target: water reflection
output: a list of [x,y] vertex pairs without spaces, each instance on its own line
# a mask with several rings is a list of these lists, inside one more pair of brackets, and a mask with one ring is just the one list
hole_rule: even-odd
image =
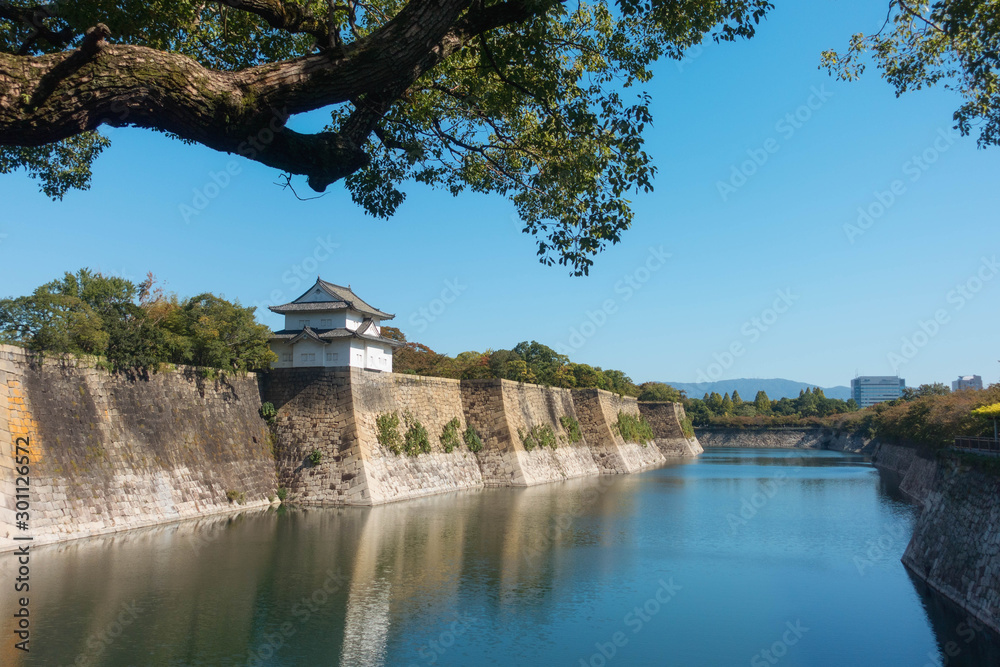
[[[938,605],[934,594],[912,584],[899,561],[905,539],[860,573],[854,562],[870,542],[895,527],[909,535],[914,510],[862,458],[821,451],[715,450],[699,459],[635,475],[588,478],[529,488],[456,493],[374,508],[259,510],[38,549],[32,557],[32,650],[28,659],[5,643],[2,664],[55,665],[343,665],[578,664],[618,630],[629,633],[618,664],[745,664],[786,623],[801,619],[811,630],[782,664],[922,665],[927,653],[944,651],[960,620]],[[682,587],[676,598],[634,635],[624,618],[669,579]],[[1000,664],[982,632],[962,647],[964,664]],[[770,482],[776,490],[742,524],[729,521]],[[2,618],[12,619],[11,597],[0,598]],[[10,560],[0,561],[0,577],[9,582],[13,569]],[[723,636],[706,635],[708,627],[726,627]],[[889,636],[878,628],[892,618]]]

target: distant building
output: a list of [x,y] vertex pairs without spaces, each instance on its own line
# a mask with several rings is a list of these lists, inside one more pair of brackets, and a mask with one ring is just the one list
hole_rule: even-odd
[[905,380],[895,376],[859,376],[851,381],[852,396],[861,408],[868,407],[877,403],[894,400],[901,397],[905,384]]
[[968,375],[964,376],[960,376],[957,380],[952,382],[952,391],[958,391],[968,389],[982,390],[983,388],[982,380],[981,376],[975,375]]
[[329,283],[318,278],[315,284],[305,293],[292,302],[268,308],[274,312],[285,316],[285,324],[282,330],[274,332],[270,340],[271,350],[278,356],[273,368],[324,367],[354,367],[391,373],[393,349],[402,343],[381,336],[381,321],[393,319],[394,315],[378,310],[358,297],[350,288]]

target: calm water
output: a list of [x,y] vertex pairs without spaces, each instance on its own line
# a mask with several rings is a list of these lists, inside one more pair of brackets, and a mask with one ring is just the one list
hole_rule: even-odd
[[[460,493],[375,508],[258,511],[38,549],[32,560],[32,650],[26,662],[3,643],[3,664],[77,665],[594,665],[761,665],[900,666],[1000,664],[993,641],[964,623],[964,617],[913,582],[899,561],[911,531],[915,512],[862,457],[820,451],[713,450],[694,461],[633,475],[580,480],[532,488]],[[10,556],[0,560],[3,582],[13,579]],[[5,638],[11,637],[10,610],[2,606]]]

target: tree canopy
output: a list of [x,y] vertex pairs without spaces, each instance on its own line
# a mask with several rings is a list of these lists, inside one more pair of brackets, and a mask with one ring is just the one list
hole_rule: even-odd
[[481,379],[498,378],[565,388],[600,388],[625,396],[637,397],[641,401],[682,401],[685,394],[667,384],[656,382],[646,382],[638,385],[626,374],[619,370],[602,368],[573,362],[567,357],[536,341],[524,341],[509,349],[462,352],[453,357],[438,353],[423,344],[406,340],[406,336],[396,327],[383,326],[381,330],[384,336],[405,343],[394,350],[393,365],[394,372],[461,379]]
[[[586,273],[596,252],[619,239],[632,220],[628,195],[651,189],[654,169],[643,147],[643,131],[651,122],[645,85],[657,58],[682,58],[686,49],[708,38],[723,41],[749,37],[771,6],[767,0],[594,0],[572,3],[550,0],[184,0],[169,3],[93,0],[38,4],[36,0],[0,0],[0,173],[24,168],[52,198],[89,185],[93,160],[110,145],[100,126],[147,128],[271,166],[289,176],[301,175],[316,192],[341,179],[357,203],[374,216],[390,216],[404,199],[403,184],[417,182],[449,190],[500,193],[513,201],[528,233],[536,235],[541,261],[568,265],[575,274]],[[321,132],[305,135],[286,126],[290,116],[321,109],[330,112],[330,124]]]
[[138,284],[117,276],[106,276],[85,268],[40,286],[29,296],[0,299],[0,342],[14,343],[38,352],[85,354],[103,357],[115,371],[149,371],[166,362],[196,365],[241,372],[268,368],[275,358],[268,345],[270,330],[254,320],[255,307],[244,307],[208,293],[181,301],[176,295],[165,296],[151,275]]
[[970,134],[975,126],[979,129],[978,143],[981,147],[1000,144],[1000,3],[996,0],[938,0],[934,2],[916,2],[912,0],[890,0],[882,28],[874,34],[855,33],[844,52],[830,50],[823,53],[823,64],[840,79],[851,80],[863,74],[869,55],[898,94],[939,84],[958,93],[963,101],[953,116],[957,127],[964,136]]

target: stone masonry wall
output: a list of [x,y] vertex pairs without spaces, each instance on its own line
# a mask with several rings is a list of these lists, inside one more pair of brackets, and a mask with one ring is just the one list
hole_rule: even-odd
[[[501,380],[500,385],[508,427],[515,440],[515,450],[525,483],[529,485],[576,477],[601,474],[585,439],[575,443],[569,442],[569,437],[561,421],[564,416],[578,420],[571,390]],[[524,447],[522,436],[528,434],[532,427],[550,427],[557,438],[556,448],[537,447],[528,452]]]
[[[306,369],[273,369],[265,375],[264,388],[265,398],[277,407],[276,431],[279,445],[277,465],[279,481],[300,503],[372,504],[363,456],[357,444],[354,403],[350,385],[350,375],[347,369],[310,368]],[[313,467],[308,461],[313,449],[320,452],[321,464]]]
[[964,608],[996,632],[1000,632],[1000,501],[1000,478],[994,473],[972,469],[953,461],[947,461],[937,466],[913,534],[902,559],[908,568],[932,587]]
[[824,449],[867,454],[873,451],[875,444],[871,441],[860,436],[846,433],[837,433],[830,429],[810,428],[749,428],[745,429],[696,429],[698,439],[703,447],[756,448],[791,448]]
[[476,454],[481,469],[484,486],[525,486],[527,482],[517,453],[516,432],[512,434],[505,407],[502,388],[502,380],[493,379],[489,380],[462,380],[460,390],[467,423],[475,429],[483,442],[483,449]]
[[73,357],[41,359],[16,347],[0,345],[0,488],[3,492],[0,510],[0,531],[8,538],[14,536],[14,450],[16,438],[28,437],[30,453],[30,507],[29,532],[37,545],[233,510],[242,507],[227,498],[227,490],[242,493],[246,506],[267,505],[277,486],[267,427],[259,416],[260,398],[256,376],[228,377],[220,381],[202,379],[191,369],[155,374],[143,379],[114,375]]
[[[647,467],[665,462],[665,455],[652,443],[643,443],[627,442],[618,434],[617,429],[612,428],[614,438],[626,466],[625,472],[635,472]],[[620,413],[630,414],[637,417],[641,416],[637,400],[631,397],[624,397],[601,389],[598,393],[601,408],[608,424],[616,424]]]
[[[440,437],[445,426],[451,419],[459,419],[459,438],[466,428],[459,380],[399,374],[372,373],[352,368],[351,380],[358,445],[366,464],[366,474],[372,501],[378,503],[483,486],[483,476],[475,455],[462,442],[450,452],[445,452]],[[379,415],[395,412],[400,418],[399,434],[404,435],[407,429],[406,418],[407,414],[426,428],[432,452],[413,456],[395,454],[378,443],[376,421]]]
[[619,411],[639,415],[638,403],[634,398],[622,397],[607,391],[596,389],[579,389],[572,392],[582,431],[602,474],[622,474],[634,472],[648,466],[664,462],[666,458],[659,448],[648,444],[644,446],[637,443],[628,443],[615,431]]
[[684,434],[680,424],[687,418],[682,404],[670,402],[641,402],[638,404],[640,413],[651,426],[656,436],[656,444],[665,457],[690,456],[696,456],[704,451],[697,438],[693,436],[689,439]]

